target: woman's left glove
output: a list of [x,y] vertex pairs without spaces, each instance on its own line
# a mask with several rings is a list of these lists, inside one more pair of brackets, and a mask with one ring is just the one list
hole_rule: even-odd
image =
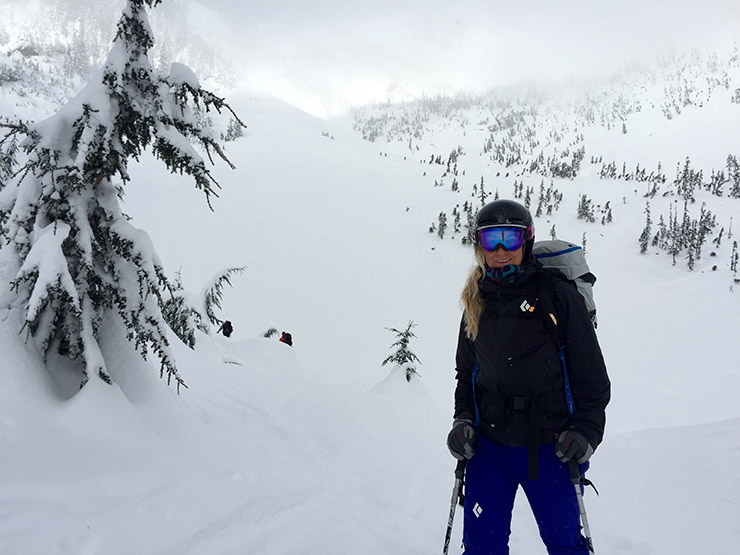
[[458,460],[469,459],[474,455],[474,446],[477,439],[477,431],[473,425],[472,421],[467,419],[454,419],[452,430],[448,433],[447,444],[448,448],[453,456]]
[[566,462],[574,458],[578,463],[583,464],[590,458],[595,450],[581,434],[571,429],[560,432],[555,444],[556,454],[562,462]]

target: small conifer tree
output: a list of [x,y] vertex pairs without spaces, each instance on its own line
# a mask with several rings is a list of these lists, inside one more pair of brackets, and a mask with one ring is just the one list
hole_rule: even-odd
[[479,192],[479,197],[481,202],[481,206],[485,205],[488,195],[485,191],[484,186],[484,178],[485,177],[481,176]]
[[440,239],[443,239],[447,228],[447,214],[443,211],[438,215],[438,224],[437,233]]
[[462,226],[460,213],[458,209],[459,205],[457,205],[453,210],[454,219],[453,220],[453,232],[456,233],[460,233]]
[[646,223],[645,227],[642,232],[639,239],[640,245],[640,251],[643,255],[647,250],[650,238],[652,231],[652,223],[649,203],[646,203],[645,213],[646,215]]
[[463,245],[468,245],[473,244],[473,234],[475,230],[475,219],[477,214],[477,210],[473,213],[472,205],[466,202],[463,206],[466,216],[466,222],[464,225],[465,231],[461,240]]
[[234,117],[232,117],[229,122],[226,133],[222,137],[224,142],[228,142],[233,141],[243,136],[243,124]]
[[578,219],[585,220],[592,223],[595,222],[595,217],[594,210],[593,201],[585,195],[582,195],[578,205],[577,214]]
[[689,244],[687,248],[687,254],[686,259],[689,270],[693,270],[695,266],[696,258],[694,250],[693,244]]
[[538,203],[535,215],[535,217],[540,217],[542,216],[545,203],[545,195],[544,180],[542,180],[540,184]]
[[728,155],[726,167],[731,189],[730,188],[729,196],[736,198],[740,198],[740,164],[734,155]]
[[416,364],[421,362],[418,358],[409,348],[409,343],[411,338],[417,338],[411,330],[418,325],[410,320],[405,330],[399,330],[395,328],[385,328],[396,335],[396,341],[389,347],[396,348],[394,353],[389,356],[382,362],[382,367],[388,363],[393,363],[398,367],[405,371],[406,380],[410,382],[412,375],[419,375],[416,368]]

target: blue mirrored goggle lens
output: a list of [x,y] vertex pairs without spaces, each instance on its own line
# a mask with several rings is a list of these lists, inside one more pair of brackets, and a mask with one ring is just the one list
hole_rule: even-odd
[[519,249],[525,243],[525,230],[520,228],[512,227],[495,227],[482,229],[477,231],[478,241],[482,248],[487,251],[494,251],[499,244],[509,251],[513,251]]

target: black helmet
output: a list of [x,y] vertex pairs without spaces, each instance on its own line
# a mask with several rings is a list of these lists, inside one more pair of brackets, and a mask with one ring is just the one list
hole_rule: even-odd
[[502,199],[488,203],[479,210],[476,217],[476,231],[485,227],[506,226],[514,226],[526,229],[533,225],[533,220],[531,215],[525,207],[517,202],[510,200]]
[[532,249],[534,241],[534,230],[533,219],[528,209],[516,201],[504,199],[500,199],[489,203],[483,206],[478,212],[476,216],[475,230],[473,234],[473,240],[477,243],[477,231],[484,228],[503,226],[509,226],[520,227],[526,230],[525,239],[526,238],[523,262],[528,263],[532,257]]

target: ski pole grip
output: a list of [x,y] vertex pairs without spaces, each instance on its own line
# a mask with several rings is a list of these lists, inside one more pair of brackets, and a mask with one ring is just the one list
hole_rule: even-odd
[[456,478],[461,479],[463,478],[465,471],[467,460],[463,459],[458,461],[456,466],[455,473]]
[[581,475],[578,466],[577,461],[573,459],[569,459],[568,464],[570,475],[571,481],[576,485],[580,484],[581,479]]

